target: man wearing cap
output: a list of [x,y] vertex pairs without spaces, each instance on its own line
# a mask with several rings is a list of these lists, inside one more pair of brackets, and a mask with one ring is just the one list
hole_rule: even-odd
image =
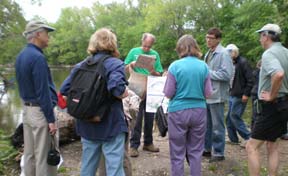
[[246,142],[250,137],[250,132],[242,118],[242,114],[244,113],[248,99],[250,95],[251,90],[253,86],[253,79],[252,70],[247,60],[243,57],[239,55],[239,48],[234,44],[230,44],[226,46],[227,51],[229,52],[233,62],[234,68],[234,73],[232,77],[230,86],[229,109],[227,115],[226,122],[226,126],[230,143],[237,144],[241,141],[239,141],[237,133],[244,139],[243,145],[240,146],[245,146]]
[[260,42],[265,51],[262,56],[262,61],[259,78],[259,82],[258,95],[259,99],[257,107],[257,117],[254,124],[254,128],[252,130],[251,137],[246,146],[246,148],[248,155],[248,165],[250,176],[260,176],[260,161],[259,150],[262,145],[266,142],[268,158],[268,166],[269,176],[276,176],[278,167],[279,160],[278,147],[279,143],[278,138],[282,136],[287,131],[288,109],[288,51],[280,42],[280,38],[281,30],[279,26],[275,24],[267,24],[257,31],[260,35]]
[[39,21],[31,21],[26,26],[23,36],[27,39],[28,43],[22,50],[17,57],[15,66],[16,72],[16,76],[19,88],[19,92],[24,104],[23,122],[24,132],[24,172],[26,176],[53,176],[57,175],[56,166],[51,166],[47,164],[47,158],[49,149],[50,149],[52,137],[49,135],[55,135],[57,130],[55,122],[55,117],[53,109],[57,102],[57,97],[55,89],[47,62],[42,50],[48,46],[49,38],[48,32],[54,31],[55,29]]

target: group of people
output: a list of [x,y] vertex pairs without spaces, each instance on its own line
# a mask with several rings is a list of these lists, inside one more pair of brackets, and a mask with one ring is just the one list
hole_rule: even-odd
[[[209,49],[204,57],[194,37],[188,34],[184,35],[177,41],[176,50],[179,57],[168,67],[167,78],[163,91],[165,96],[170,99],[168,107],[168,133],[172,176],[184,175],[184,159],[187,158],[190,168],[190,175],[201,176],[201,164],[202,156],[210,158],[209,162],[217,162],[225,160],[225,135],[226,127],[230,142],[239,144],[238,134],[244,139],[248,157],[248,168],[251,176],[260,176],[260,163],[259,148],[266,142],[268,153],[269,176],[276,176],[279,161],[278,150],[279,143],[277,139],[287,132],[288,95],[288,50],[280,44],[281,28],[275,24],[267,24],[257,31],[260,36],[260,42],[265,51],[261,58],[261,66],[259,70],[259,87],[255,96],[253,126],[250,133],[242,118],[248,100],[255,84],[251,68],[246,59],[240,56],[238,47],[234,44],[230,44],[225,47],[221,46],[222,33],[220,29],[214,27],[209,29],[206,34],[206,44]],[[122,101],[128,94],[126,75],[130,69],[145,75],[161,76],[163,70],[158,53],[152,47],[156,40],[155,36],[149,33],[144,33],[141,40],[141,46],[130,50],[124,62],[119,59],[120,55],[117,46],[117,37],[110,29],[101,28],[91,35],[87,50],[95,62],[105,54],[112,56],[104,61],[103,65],[107,81],[107,89],[112,95],[111,108],[107,117],[98,123],[80,120],[76,121],[76,129],[81,138],[82,145],[81,176],[95,176],[102,154],[104,158],[106,175],[132,175],[130,162],[124,162],[128,157],[128,138],[131,129],[129,157],[138,157],[142,131],[142,122],[144,118],[144,139],[143,150],[151,152],[159,152],[159,148],[153,144],[153,133],[154,113],[146,112],[146,98],[142,98],[134,125],[129,127],[124,114]],[[49,33],[56,29],[39,21],[32,21],[27,24],[23,34],[28,43],[17,57],[15,66],[20,95],[24,103],[23,123],[24,127],[24,173],[28,176],[50,176],[57,175],[56,167],[48,165],[46,161],[47,155],[52,138],[50,136],[57,132],[56,119],[53,112],[53,108],[57,103],[57,94],[43,50],[48,46],[49,38]],[[137,58],[140,54],[150,55],[155,58],[154,67],[149,70],[135,66]],[[84,61],[77,63],[61,86],[60,92],[64,97],[68,94],[73,76]],[[229,106],[225,127],[224,106],[229,99]]]

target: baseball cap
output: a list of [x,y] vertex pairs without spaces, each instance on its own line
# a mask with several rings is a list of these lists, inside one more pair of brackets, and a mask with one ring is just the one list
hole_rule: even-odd
[[263,31],[274,32],[276,34],[281,34],[281,32],[282,32],[280,28],[277,24],[273,24],[269,23],[265,25],[261,28],[262,29],[255,31],[258,33],[265,32]]
[[226,48],[228,51],[231,50],[236,51],[234,50],[239,50],[239,48],[234,44],[228,44],[226,47]]
[[29,33],[33,32],[41,28],[43,28],[47,30],[49,32],[51,32],[55,30],[56,29],[40,21],[30,21],[26,26],[24,33],[23,31],[23,36],[25,36]]

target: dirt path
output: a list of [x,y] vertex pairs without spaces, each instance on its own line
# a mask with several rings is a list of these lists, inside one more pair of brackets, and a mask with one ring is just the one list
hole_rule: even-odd
[[[154,144],[160,148],[160,153],[153,153],[147,152],[142,150],[142,146],[139,147],[140,156],[136,158],[131,158],[133,173],[134,176],[168,176],[170,167],[169,150],[168,141],[167,137],[163,138],[159,137],[155,132],[154,137]],[[222,162],[209,164],[207,158],[203,158],[202,163],[202,168],[203,176],[248,176],[247,169],[247,157],[245,149],[238,145],[234,145],[226,144],[225,154],[226,160]],[[63,164],[59,172],[59,176],[79,176],[81,153],[81,144],[79,140],[70,144],[63,146],[61,149],[64,160]],[[280,161],[279,176],[288,176],[288,141],[282,140],[280,142]],[[262,148],[262,168],[261,172],[263,176],[268,176],[266,167],[267,165],[266,161],[266,157],[264,148]],[[189,167],[185,162],[185,175],[189,175]]]

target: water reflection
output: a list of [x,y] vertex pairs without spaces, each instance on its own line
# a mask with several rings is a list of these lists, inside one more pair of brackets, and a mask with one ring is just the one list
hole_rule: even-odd
[[[19,95],[18,88],[18,87],[15,81],[15,84],[7,86],[6,88],[3,84],[0,84],[0,127],[5,133],[9,134],[13,133],[18,124],[22,122],[22,116],[23,112],[22,107],[22,102]],[[51,69],[51,71],[57,90],[58,91],[62,82],[70,72],[70,69],[66,68],[65,69],[61,68],[62,69]],[[15,71],[13,70],[8,70],[7,77],[11,79],[15,78]]]

